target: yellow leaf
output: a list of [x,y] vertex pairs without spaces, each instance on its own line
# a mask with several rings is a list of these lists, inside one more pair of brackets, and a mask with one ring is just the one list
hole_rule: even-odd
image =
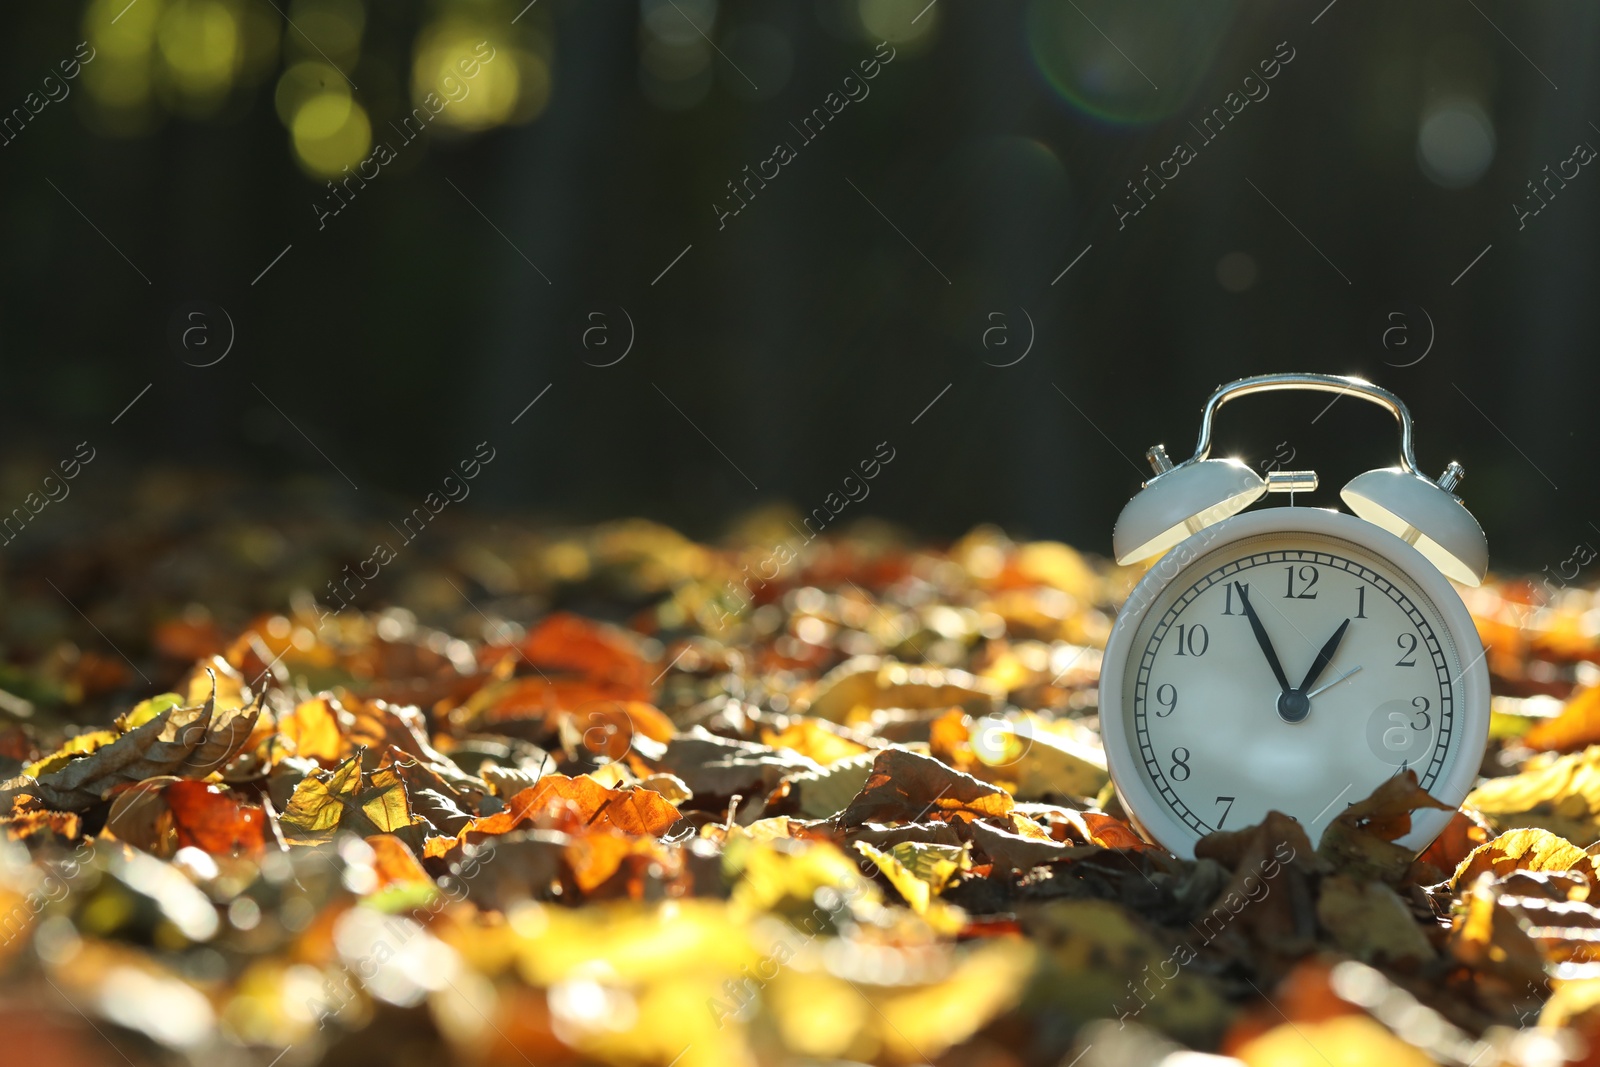
[[959,909],[935,898],[960,868],[966,851],[964,847],[904,842],[886,852],[859,840],[854,847],[865,856],[884,874],[910,907],[936,930],[949,936],[958,932],[966,925],[966,915]]
[[112,730],[97,730],[78,735],[70,739],[57,751],[24,768],[23,773],[25,777],[38,778],[57,770],[64,766],[72,759],[92,752],[116,740],[119,735]]
[[345,755],[346,746],[335,709],[329,699],[320,697],[300,703],[279,722],[279,733],[293,745],[295,754],[299,756],[329,762],[337,761]]
[[1387,1067],[1432,1067],[1433,1061],[1418,1049],[1402,1041],[1366,1015],[1346,1015],[1320,1022],[1285,1023],[1252,1040],[1236,1053],[1247,1067],[1369,1067],[1375,1063]]
[[179,693],[168,692],[146,699],[138,704],[117,722],[123,733],[144,724],[163,711],[184,706],[185,700]]
[[1460,863],[1451,879],[1451,888],[1457,891],[1474,883],[1481,874],[1488,873],[1503,877],[1517,870],[1542,871],[1579,870],[1593,885],[1597,881],[1594,860],[1584,851],[1563,838],[1539,828],[1523,828],[1509,831],[1474,849]]

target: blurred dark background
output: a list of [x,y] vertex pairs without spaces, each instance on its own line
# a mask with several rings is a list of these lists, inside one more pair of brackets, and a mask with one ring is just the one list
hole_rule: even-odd
[[[485,439],[497,451],[467,505],[580,520],[637,513],[710,537],[739,515],[779,499],[810,512],[885,441],[896,456],[840,521],[874,513],[936,538],[987,522],[1105,553],[1116,513],[1147,471],[1141,453],[1156,440],[1187,457],[1203,400],[1219,382],[1252,373],[1301,369],[1364,375],[1400,393],[1418,417],[1418,457],[1431,474],[1458,457],[1469,471],[1461,494],[1488,531],[1495,564],[1540,569],[1599,536],[1593,445],[1599,175],[1574,146],[1599,143],[1593,6],[1476,0],[1288,4],[810,0],[802,2],[502,0],[95,0],[17,7],[0,42],[0,193],[5,237],[0,292],[0,445],[14,462],[1,512],[84,439],[98,451],[73,492],[110,494],[156,464],[213,467],[250,482],[324,476],[360,508],[403,515]],[[1231,405],[1219,423],[1219,452],[1323,473],[1322,503],[1360,469],[1393,463],[1397,436],[1383,412],[1355,402],[1271,397]],[[1129,184],[1161,169],[1181,140],[1197,150],[1138,214]],[[737,214],[729,183],[763,170],[780,141],[795,152]],[[446,102],[411,141],[400,124],[431,90]],[[795,127],[830,104],[840,109],[810,141]],[[47,543],[60,516],[44,512],[23,535]]]

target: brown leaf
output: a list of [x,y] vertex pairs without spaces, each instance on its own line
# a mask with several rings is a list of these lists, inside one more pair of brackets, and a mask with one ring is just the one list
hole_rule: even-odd
[[801,772],[820,774],[825,770],[814,761],[796,753],[718,737],[697,726],[673,739],[659,758],[646,761],[652,768],[672,774],[680,779],[700,801],[725,801],[735,795],[766,798],[785,776]]
[[1420,880],[1430,884],[1441,881],[1462,862],[1471,851],[1491,838],[1494,832],[1477,813],[1468,809],[1457,811],[1434,841],[1418,857],[1418,864],[1425,866],[1434,875]]
[[1313,878],[1326,866],[1313,849],[1300,822],[1279,812],[1270,811],[1261,824],[1236,831],[1213,832],[1196,843],[1195,858],[1215,860],[1233,873],[1218,898],[1194,921],[1209,939],[1236,931],[1254,942],[1260,955],[1291,954],[1310,947],[1315,941],[1316,917],[1311,907]]
[[1458,907],[1449,941],[1450,950],[1457,959],[1470,966],[1499,975],[1519,990],[1545,980],[1545,962],[1543,954],[1516,914],[1502,905],[1490,877],[1482,876],[1463,893],[1463,907]]
[[1420,962],[1434,958],[1433,949],[1407,904],[1393,889],[1379,882],[1359,882],[1344,875],[1334,875],[1323,880],[1317,907],[1318,919],[1342,950],[1363,961]]
[[1039,865],[1092,853],[1099,850],[1081,846],[1076,848],[1047,838],[1042,840],[997,827],[983,820],[974,820],[966,826],[975,844],[1001,870],[1027,871]]
[[82,811],[101,801],[116,785],[134,783],[162,775],[202,778],[220,768],[247,741],[259,710],[259,702],[249,711],[223,715],[213,722],[214,696],[197,707],[167,707],[146,721],[86,754],[68,753],[68,758],[35,779],[25,774],[0,785],[0,801],[25,793],[56,809]]
[[1002,790],[953,769],[935,759],[892,747],[877,754],[869,777],[861,792],[837,818],[841,825],[852,826],[871,821],[915,822],[927,816],[970,819],[980,816],[1005,817],[1013,807],[1012,798]]
[[1451,810],[1419,787],[1415,773],[1408,769],[1402,774],[1388,778],[1367,797],[1349,806],[1333,820],[1323,833],[1317,852],[1337,868],[1360,879],[1373,878],[1399,884],[1415,858],[1413,851],[1394,842],[1411,832],[1411,813],[1419,808]]
[[[622,631],[570,614],[556,612],[537,624],[517,646],[496,645],[485,648],[480,658],[487,666],[513,656],[519,665],[531,665],[542,678],[548,677],[547,691],[559,695],[563,681],[582,680],[581,691],[595,694],[585,699],[651,700],[651,670],[631,638]],[[570,710],[585,700],[563,704]]]

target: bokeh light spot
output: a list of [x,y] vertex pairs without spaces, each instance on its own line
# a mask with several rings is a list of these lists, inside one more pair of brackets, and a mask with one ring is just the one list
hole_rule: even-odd
[[434,111],[442,102],[434,121],[443,126],[461,130],[482,130],[509,122],[526,121],[540,115],[548,101],[551,79],[547,60],[541,55],[525,50],[471,22],[447,19],[430,26],[419,38],[412,69],[412,92],[414,104],[422,107],[431,93],[435,99]]
[[181,95],[202,102],[219,101],[231,86],[234,71],[241,55],[238,22],[228,7],[216,0],[179,0],[164,11],[159,24],[157,41],[162,62],[171,82]]
[[927,38],[940,21],[940,13],[937,4],[930,5],[926,0],[858,0],[858,15],[866,38],[871,41],[887,41],[895,45],[913,45]]
[[[1217,101],[1195,101],[1195,91],[1213,70],[1214,61],[1236,13],[1234,4],[1189,4],[1179,0],[1155,0],[1134,6],[1103,0],[1085,0],[1075,5],[1046,0],[1035,0],[1029,6],[1025,22],[1029,48],[1037,70],[1068,104],[1087,116],[1119,125],[1154,122],[1169,117],[1194,103],[1217,104],[1230,85],[1217,90]],[[1238,78],[1254,72],[1250,60],[1239,63]]]
[[291,127],[292,142],[298,160],[307,171],[317,177],[332,177],[348,166],[353,166],[365,157],[371,145],[371,127],[365,110],[346,93],[331,92],[314,96],[295,114]]
[[309,60],[296,63],[284,71],[277,84],[274,95],[274,107],[279,118],[287,127],[292,124],[297,113],[313,97],[327,94],[348,96],[348,84],[336,69],[321,60]]
[[1488,168],[1495,152],[1495,134],[1490,119],[1475,102],[1457,99],[1440,102],[1426,110],[1420,122],[1417,143],[1418,163],[1424,174],[1437,185],[1450,190],[1472,186]]

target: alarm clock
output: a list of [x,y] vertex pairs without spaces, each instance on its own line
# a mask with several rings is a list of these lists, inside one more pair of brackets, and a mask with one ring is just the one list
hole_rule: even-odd
[[[1450,581],[1476,586],[1487,569],[1487,543],[1480,526],[1452,492],[1465,473],[1453,460],[1436,481],[1418,472],[1410,411],[1395,394],[1358,378],[1317,374],[1276,374],[1244,378],[1221,387],[1206,401],[1194,455],[1175,465],[1160,444],[1146,453],[1155,473],[1118,517],[1113,539],[1116,562],[1125,565],[1156,558],[1117,615],[1105,651],[1098,694],[1107,765],[1124,809],[1143,836],[1185,858],[1206,834],[1252,826],[1274,809],[1297,819],[1313,842],[1345,807],[1366,797],[1387,778],[1412,770],[1424,790],[1454,810],[1477,778],[1487,739],[1490,698],[1485,652],[1470,615]],[[1237,459],[1210,458],[1213,416],[1225,403],[1250,394],[1284,390],[1331,392],[1376,403],[1392,412],[1399,426],[1399,464],[1359,474],[1339,494],[1352,513],[1293,505],[1293,494],[1317,488],[1315,471],[1272,470],[1264,477]],[[1412,830],[1398,842],[1419,852],[1442,830],[1453,812],[1428,808],[1412,814]],[[1239,514],[1267,494],[1289,493],[1288,504]]]

